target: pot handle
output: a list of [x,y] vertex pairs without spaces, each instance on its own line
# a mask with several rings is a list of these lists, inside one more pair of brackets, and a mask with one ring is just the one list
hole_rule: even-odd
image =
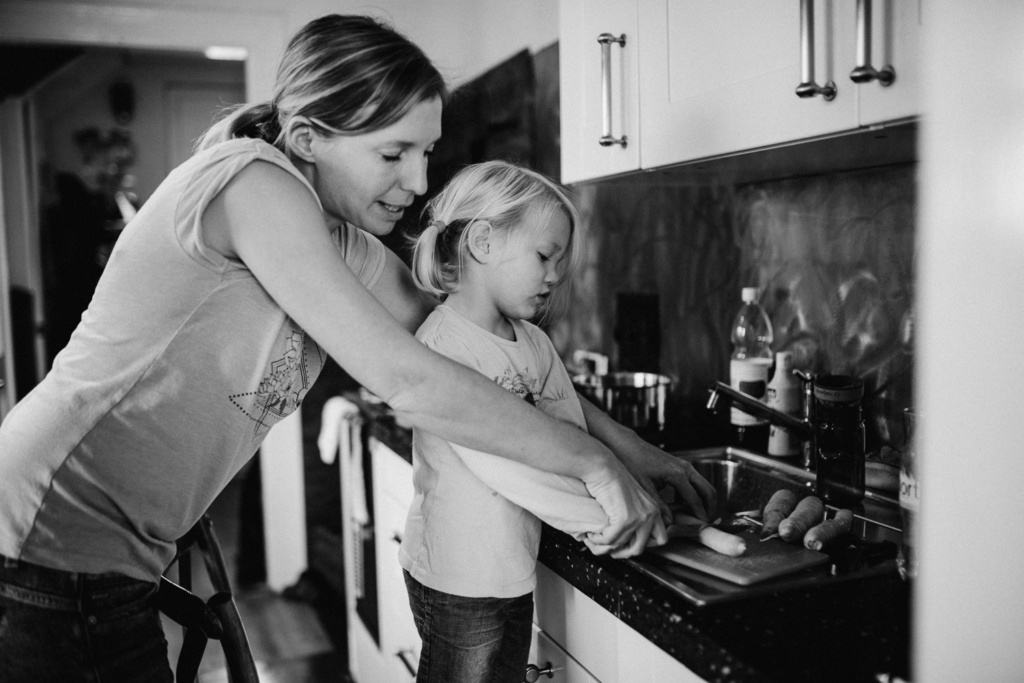
[[[609,366],[609,358],[605,355],[594,352],[582,350],[576,350],[573,354],[573,363],[577,368],[584,367],[588,367],[588,374],[592,374],[600,376],[608,374]],[[593,364],[593,372],[589,371],[589,366],[585,364]]]

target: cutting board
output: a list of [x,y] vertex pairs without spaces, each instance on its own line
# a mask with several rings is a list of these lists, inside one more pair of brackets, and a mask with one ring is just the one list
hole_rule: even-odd
[[665,545],[647,551],[684,566],[704,572],[724,580],[741,585],[749,585],[820,565],[828,561],[828,555],[817,551],[806,549],[802,545],[787,543],[778,538],[761,541],[758,531],[750,529],[737,533],[745,540],[747,550],[741,557],[731,557],[717,552],[700,544],[697,539],[673,538]]

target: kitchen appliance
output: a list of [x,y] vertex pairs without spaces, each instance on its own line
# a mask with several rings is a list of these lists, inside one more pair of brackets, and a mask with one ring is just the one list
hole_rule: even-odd
[[325,420],[329,408],[335,404],[342,407],[338,419],[341,487],[342,491],[342,532],[344,548],[346,599],[349,605],[349,613],[355,612],[364,629],[378,646],[380,641],[377,588],[376,555],[373,510],[372,464],[364,418],[359,405],[345,398],[335,396],[325,406]]
[[[895,573],[897,551],[902,537],[899,502],[890,495],[869,489],[855,510],[852,529],[839,541],[805,556],[802,545],[786,543],[776,538],[760,542],[756,510],[760,511],[775,491],[785,488],[802,497],[814,492],[815,474],[800,467],[769,457],[729,447],[716,447],[675,453],[689,463],[716,489],[721,520],[716,527],[729,533],[738,534],[746,541],[747,552],[741,557],[729,557],[685,539],[672,540],[662,548],[652,548],[641,555],[624,561],[698,606],[798,590],[811,590],[814,585],[832,585]],[[826,517],[834,516],[838,508],[826,504]]]

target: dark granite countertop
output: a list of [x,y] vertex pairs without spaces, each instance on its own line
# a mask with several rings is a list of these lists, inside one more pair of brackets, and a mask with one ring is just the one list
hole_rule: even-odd
[[[722,603],[696,606],[681,595],[626,562],[592,555],[581,542],[545,525],[539,559],[562,578],[709,682],[802,682],[889,681],[889,676],[909,679],[910,590],[893,570],[850,581],[823,582],[803,589],[787,589]],[[370,434],[411,462],[411,432],[397,423],[388,408],[356,399],[369,417]]]

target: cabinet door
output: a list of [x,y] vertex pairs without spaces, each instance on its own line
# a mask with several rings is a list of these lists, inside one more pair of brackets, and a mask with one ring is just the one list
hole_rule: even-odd
[[866,126],[920,115],[920,36],[922,32],[921,0],[873,0],[872,13],[870,51],[872,66],[879,70],[891,64],[897,77],[889,86],[882,86],[878,81],[856,84],[860,107],[860,124]]
[[[560,67],[560,122],[562,166],[562,182],[569,183],[638,170],[640,166],[638,103],[637,21],[636,0],[561,0],[559,53]],[[625,34],[625,45],[608,44],[610,93],[610,131],[604,128],[605,104],[602,82],[602,47],[597,38],[606,33],[618,37]],[[607,133],[616,138],[625,137],[625,144],[601,145],[600,138]]]
[[831,102],[822,97],[800,98],[794,93],[802,78],[800,1],[729,0],[640,0],[639,13],[640,48],[641,158],[644,169],[787,143],[852,129],[857,127],[857,103],[854,84],[848,79],[855,47],[855,4],[852,0],[814,1],[814,74],[817,84],[834,81],[839,91]]

